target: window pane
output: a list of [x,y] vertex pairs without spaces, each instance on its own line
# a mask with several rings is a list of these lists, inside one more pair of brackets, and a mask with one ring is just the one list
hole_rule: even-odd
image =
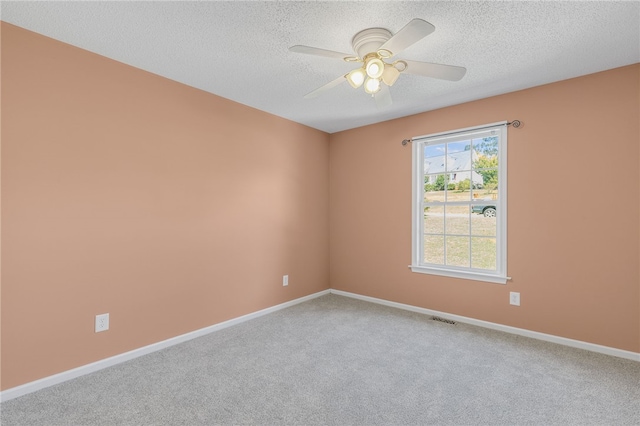
[[498,188],[499,182],[498,173],[496,169],[495,173],[495,177],[494,177],[490,180],[488,185],[484,188],[487,192],[485,198],[490,198],[493,200],[497,200],[498,198]]
[[454,237],[446,236],[446,261],[447,265],[455,266],[468,267],[470,266],[469,251],[469,237]]
[[424,235],[424,259],[425,263],[429,263],[441,265],[444,265],[444,237],[442,236]]
[[446,172],[452,173],[471,170],[471,160],[470,141],[451,142],[447,144],[447,151]]
[[445,174],[440,174],[438,175],[425,175],[424,196],[425,202],[445,202],[445,190],[447,186],[446,182],[448,179]]
[[496,219],[497,212],[495,203],[486,203],[488,204],[472,205],[471,208],[471,235],[478,236],[497,236],[497,217]]
[[[465,178],[454,183],[450,183],[448,187],[447,196],[447,201],[462,201],[466,202],[470,201],[471,197],[470,192],[470,182],[468,178]],[[458,176],[462,173],[454,174],[452,176]],[[462,172],[467,174],[470,172]]]
[[486,191],[496,191],[498,182],[498,137],[488,137],[473,140],[473,169],[472,176],[474,183],[473,187],[479,190],[485,190],[481,197],[486,196]]
[[498,145],[499,140],[497,136],[489,137],[475,139],[473,141],[473,158],[474,168],[489,168],[498,167]]
[[470,146],[471,140],[464,141],[452,142],[447,144],[447,159],[446,163],[447,191],[447,201],[467,201],[471,198],[468,191],[470,187],[469,182],[471,174],[472,163]]
[[470,221],[469,208],[468,206],[446,206],[445,223],[445,233],[449,235],[453,234],[456,235],[469,235],[469,225]]
[[444,234],[444,207],[434,206],[436,207],[430,206],[432,207],[425,207],[424,212],[424,234],[432,234],[434,233],[439,234]]
[[[485,174],[483,174],[485,169],[477,170],[479,169],[475,169],[470,172],[470,182],[468,183],[470,191],[473,195],[472,199],[487,193],[485,192]],[[490,174],[486,174],[486,180],[488,183],[491,179]],[[491,186],[491,184],[488,185]]]
[[[476,186],[471,189],[471,194],[472,194],[471,198],[474,202],[475,201],[487,199],[491,199],[492,195],[490,190],[485,188],[483,184],[476,184]],[[480,177],[480,181],[484,181],[482,177]],[[496,192],[498,191],[494,191],[492,192]]]
[[435,144],[433,145],[426,145],[424,148],[424,174],[439,174],[445,172],[445,144]]
[[487,202],[486,204],[494,203],[498,198],[498,173],[497,169],[487,169],[485,170],[478,170],[478,173],[483,175],[483,181],[488,183],[485,185],[477,185],[475,189],[472,189],[472,201],[480,201]]
[[471,239],[472,267],[475,268],[489,270],[496,270],[496,238],[490,238],[472,237]]

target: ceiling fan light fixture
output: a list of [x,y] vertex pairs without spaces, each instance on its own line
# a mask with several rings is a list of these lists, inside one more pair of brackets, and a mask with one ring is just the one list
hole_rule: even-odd
[[382,60],[376,57],[369,59],[366,63],[366,72],[367,76],[373,79],[376,79],[381,77],[384,71],[384,64]]
[[355,89],[359,88],[363,83],[365,79],[365,72],[363,68],[359,68],[354,70],[353,70],[347,74],[346,78],[350,85]]
[[377,51],[377,53],[381,58],[386,59],[387,59],[393,56],[393,53],[390,51],[386,49],[381,49]]
[[403,60],[400,60],[393,62],[391,65],[399,71],[402,72],[406,70],[408,66],[407,62]]
[[392,65],[388,65],[384,67],[384,71],[382,75],[382,79],[385,84],[389,86],[392,86],[397,80],[400,74],[400,71]]
[[376,93],[380,90],[380,80],[376,78],[368,78],[365,82],[364,84],[365,92],[372,95]]
[[348,54],[309,46],[296,45],[289,47],[289,51],[343,60],[347,62],[358,62],[362,64],[358,68],[340,76],[334,80],[307,94],[304,98],[313,98],[342,83],[347,80],[352,87],[356,89],[363,85],[366,93],[372,95],[375,99],[378,107],[384,107],[391,104],[391,99],[389,87],[395,84],[400,74],[408,71],[414,75],[453,81],[458,81],[465,75],[466,71],[464,67],[408,60],[396,60],[392,62],[392,58],[410,46],[432,33],[436,29],[433,25],[419,18],[415,18],[394,34],[386,28],[369,28],[361,31],[354,35],[351,43],[355,55]]

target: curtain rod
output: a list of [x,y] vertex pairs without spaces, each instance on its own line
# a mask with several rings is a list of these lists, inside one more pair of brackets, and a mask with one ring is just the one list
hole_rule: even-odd
[[[515,128],[518,128],[522,126],[522,122],[519,120],[513,120],[513,121],[505,123],[504,125],[509,126],[511,126]],[[405,139],[400,143],[404,146],[405,146],[409,143],[410,143],[414,142],[413,141],[410,137],[410,139]],[[481,129],[496,127],[492,125],[493,126],[490,126],[474,128],[474,130],[483,130]],[[453,132],[449,134],[463,133],[465,132]]]

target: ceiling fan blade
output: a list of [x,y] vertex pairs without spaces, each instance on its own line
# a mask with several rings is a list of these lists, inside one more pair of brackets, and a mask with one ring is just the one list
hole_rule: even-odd
[[386,84],[381,84],[380,89],[374,96],[376,103],[377,107],[380,109],[390,106],[392,103],[392,99],[391,94],[389,88]]
[[289,46],[289,51],[297,53],[307,54],[312,55],[326,57],[339,59],[343,59],[347,57],[354,57],[354,55],[342,53],[334,51],[317,48],[308,46],[300,45],[295,45],[290,47]]
[[407,48],[411,45],[432,33],[436,28],[428,22],[418,18],[412,20],[382,45],[378,50],[386,50],[391,52],[392,56],[396,55]]
[[346,81],[345,75],[342,75],[336,79],[305,95],[304,98],[314,98],[320,95],[338,85]]
[[402,60],[407,64],[407,68],[403,72],[411,74],[453,81],[459,81],[466,74],[466,68],[457,66],[439,64],[406,60]]

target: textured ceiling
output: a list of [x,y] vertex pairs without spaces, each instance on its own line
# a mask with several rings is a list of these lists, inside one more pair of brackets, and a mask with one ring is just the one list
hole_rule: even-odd
[[[431,2],[292,2],[286,1],[238,2],[13,2],[1,1],[0,12],[2,20],[122,62],[247,105],[330,133],[451,105],[640,62],[640,2]],[[464,66],[468,72],[461,81],[453,82],[403,74],[391,89],[393,106],[378,110],[374,100],[361,89],[355,90],[345,83],[317,98],[304,100],[302,96],[356,67],[340,60],[290,53],[287,47],[298,44],[351,53],[351,38],[360,30],[371,27],[384,27],[395,33],[413,18],[421,18],[436,26],[435,32],[402,52],[397,58]]]

